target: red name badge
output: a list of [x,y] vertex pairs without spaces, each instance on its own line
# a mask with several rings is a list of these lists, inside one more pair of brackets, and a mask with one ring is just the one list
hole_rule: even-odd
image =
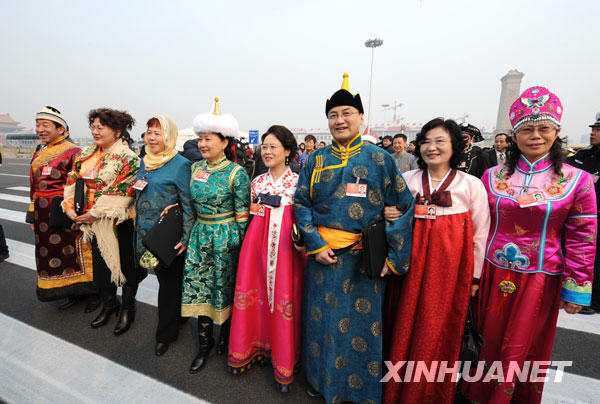
[[264,216],[265,210],[265,205],[255,203],[251,203],[250,208],[250,214],[260,216]]
[[148,184],[147,181],[146,181],[139,179],[134,183],[133,187],[134,189],[142,191],[147,185]]
[[82,179],[93,180],[95,179],[95,170],[91,169],[87,171],[82,175]]
[[194,179],[197,181],[203,182],[207,182],[207,181],[211,174],[209,172],[203,171],[201,171],[197,173]]
[[519,195],[516,197],[520,207],[527,207],[534,206],[546,203],[546,199],[543,192],[535,192],[531,194],[527,194]]
[[414,217],[419,218],[433,220],[437,219],[436,218],[436,206],[432,205],[424,205],[416,204],[415,207]]
[[366,197],[367,193],[367,184],[352,183],[348,183],[346,186],[346,196],[362,197]]
[[44,166],[42,169],[41,175],[46,176],[51,175],[51,170],[52,170],[50,166]]

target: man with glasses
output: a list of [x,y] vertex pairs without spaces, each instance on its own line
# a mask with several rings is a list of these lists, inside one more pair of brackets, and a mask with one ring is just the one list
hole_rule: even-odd
[[[379,381],[382,377],[382,308],[386,274],[401,275],[409,269],[411,242],[411,224],[415,202],[391,156],[376,146],[363,142],[360,132],[364,112],[359,93],[354,95],[349,91],[346,73],[341,87],[326,103],[326,114],[333,139],[332,145],[312,152],[301,171],[295,196],[295,213],[309,257],[305,278],[303,313],[303,360],[310,387],[308,393],[313,396],[321,395],[329,402],[381,402],[382,386]],[[396,206],[405,213],[398,221],[387,223],[385,230],[388,247],[386,260],[377,279],[369,279],[361,268],[362,249],[361,230],[383,220],[384,204]]]

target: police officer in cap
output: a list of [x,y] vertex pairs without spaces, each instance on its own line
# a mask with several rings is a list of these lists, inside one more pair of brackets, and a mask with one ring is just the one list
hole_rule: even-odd
[[471,144],[483,141],[483,138],[479,129],[473,125],[463,122],[460,126],[465,144],[465,147],[462,160],[458,165],[458,169],[462,171],[477,177],[480,178],[488,167],[487,160],[483,154],[483,150],[479,147]]
[[[596,122],[591,125],[590,144],[591,145],[579,151],[567,160],[570,165],[586,171],[591,174],[595,184],[595,189],[597,200],[597,205],[600,211],[600,181],[598,181],[600,174],[600,113],[596,113]],[[597,243],[597,248],[596,257],[594,265],[594,277],[592,291],[592,297],[591,306],[583,308],[579,313],[584,314],[589,314],[600,313],[600,251]]]

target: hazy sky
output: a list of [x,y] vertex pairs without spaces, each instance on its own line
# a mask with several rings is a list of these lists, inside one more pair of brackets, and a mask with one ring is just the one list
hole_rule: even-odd
[[371,51],[363,46],[366,39],[380,37],[385,43],[375,51],[375,73],[372,123],[385,120],[380,104],[403,102],[400,114],[408,122],[424,122],[437,116],[456,117],[468,112],[470,123],[490,128],[496,124],[501,77],[514,67],[525,74],[521,89],[540,84],[558,94],[564,106],[563,133],[575,141],[589,132],[589,125],[600,108],[600,53],[598,49],[600,5],[599,0],[493,1],[406,0],[398,1],[148,1],[3,1],[0,54],[0,113],[7,113],[28,128],[34,127],[34,113],[47,104],[62,110],[76,137],[89,136],[86,115],[91,108],[104,106],[128,110],[138,122],[132,133],[136,139],[145,128],[145,121],[154,114],[169,114],[181,128],[189,127],[196,114],[208,111],[215,96],[220,96],[222,112],[231,113],[238,119],[242,130],[257,129],[263,131],[273,124],[283,124],[291,128],[327,128],[324,109],[325,99],[340,87],[343,72],[349,72],[351,91],[360,93],[366,110],[368,106]]

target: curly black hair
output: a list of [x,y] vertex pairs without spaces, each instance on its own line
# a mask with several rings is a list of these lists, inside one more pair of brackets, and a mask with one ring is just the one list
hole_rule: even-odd
[[98,118],[101,124],[109,127],[119,134],[119,138],[126,130],[131,130],[135,123],[134,119],[128,112],[105,108],[98,108],[90,111],[88,115],[88,124],[91,126],[96,118]]
[[426,138],[426,134],[433,129],[440,127],[450,135],[452,146],[452,155],[450,159],[450,166],[452,169],[456,169],[462,160],[464,152],[465,142],[462,136],[462,132],[459,126],[455,121],[450,119],[446,120],[442,118],[435,118],[424,125],[416,138],[416,146],[414,154],[417,159],[417,163],[420,169],[425,169],[427,166],[421,155],[420,148]]
[[274,135],[282,144],[284,149],[290,151],[290,156],[294,156],[296,152],[297,148],[297,143],[295,138],[293,134],[289,129],[284,126],[280,125],[273,125],[262,135],[261,140],[264,144],[264,139],[270,134]]
[[[562,176],[562,166],[565,161],[565,157],[563,153],[563,147],[567,144],[566,140],[557,136],[549,152],[549,156],[555,175]],[[505,165],[507,168],[506,176],[511,176],[514,172],[517,164],[521,155],[521,152],[515,141],[511,141],[507,148]]]

